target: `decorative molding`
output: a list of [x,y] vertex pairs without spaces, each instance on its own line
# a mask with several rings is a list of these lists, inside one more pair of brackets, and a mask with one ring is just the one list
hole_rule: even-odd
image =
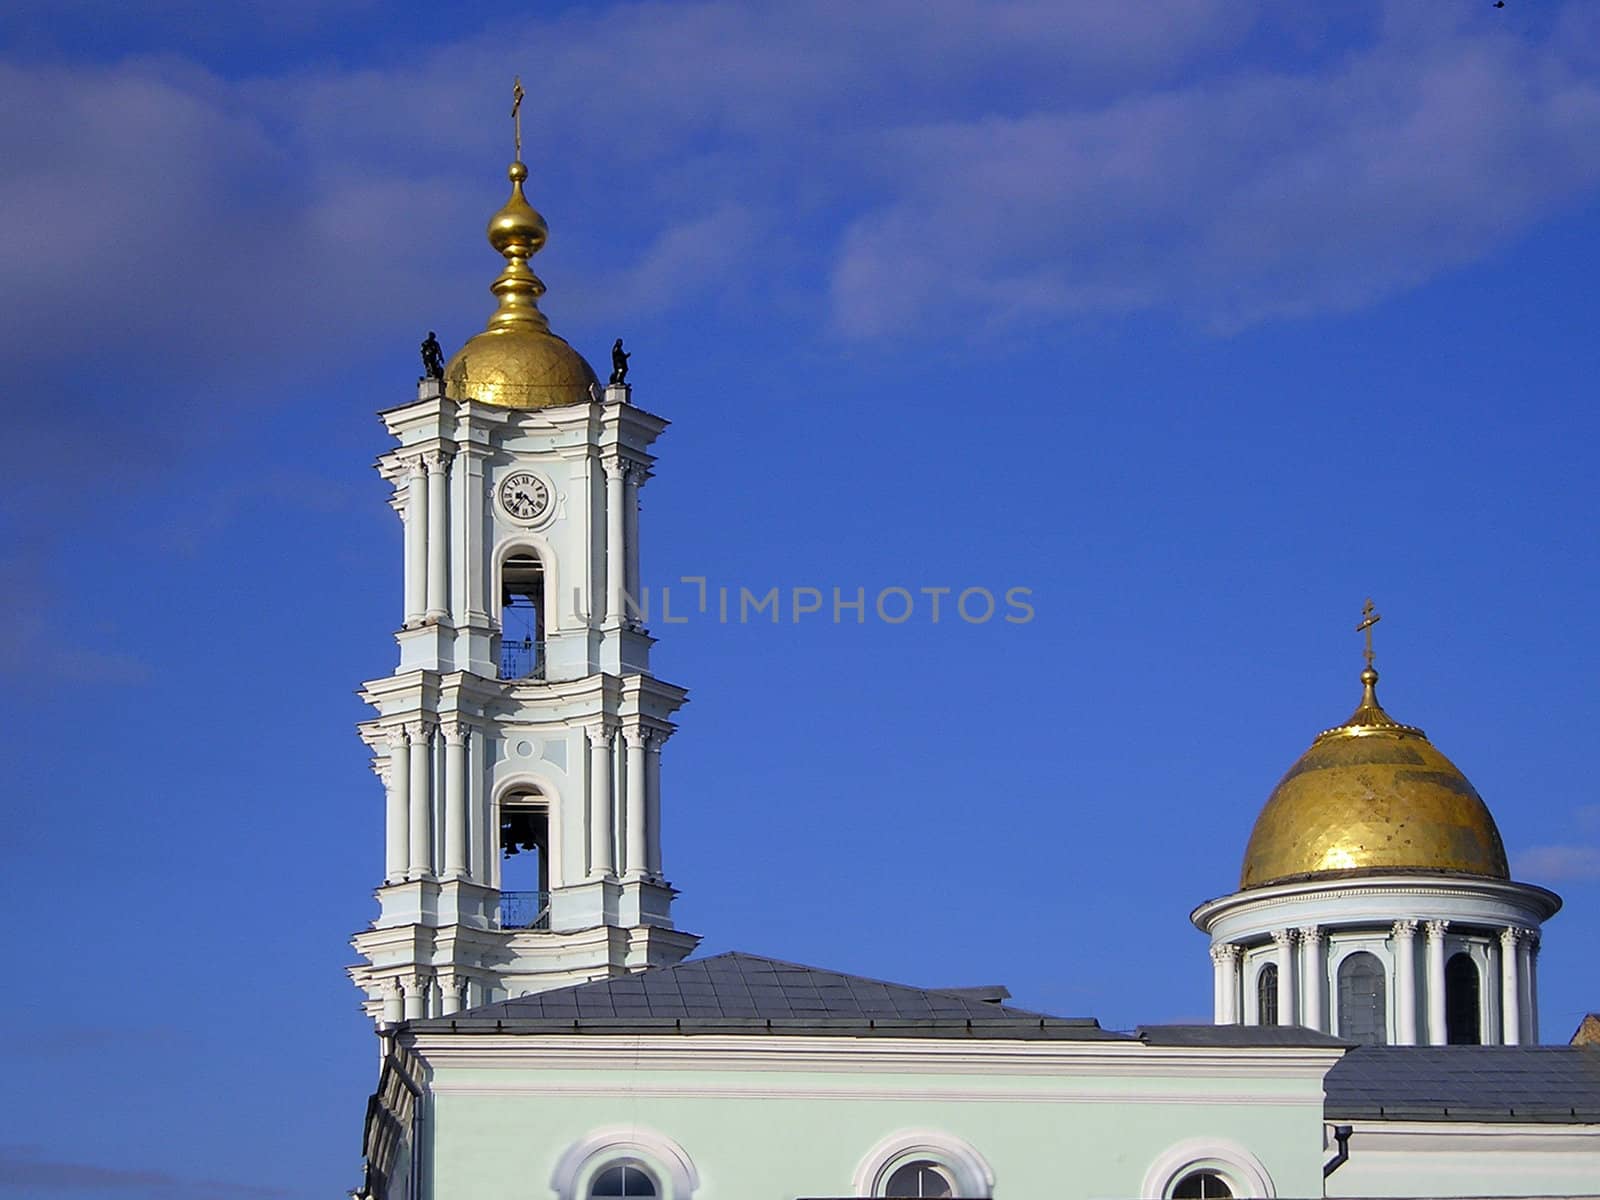
[[691,1159],[677,1142],[656,1131],[637,1125],[596,1130],[564,1151],[551,1175],[550,1185],[560,1200],[585,1200],[594,1177],[607,1166],[623,1163],[641,1166],[656,1178],[662,1200],[689,1200],[700,1184],[698,1173]]
[[1276,1194],[1272,1180],[1259,1159],[1241,1145],[1224,1139],[1199,1138],[1177,1143],[1158,1157],[1145,1174],[1141,1190],[1143,1200],[1164,1200],[1181,1179],[1195,1170],[1214,1171],[1226,1181],[1232,1196],[1257,1200],[1271,1200]]
[[954,1177],[955,1193],[968,1200],[979,1200],[991,1196],[994,1184],[994,1174],[987,1162],[971,1144],[950,1134],[931,1130],[905,1130],[885,1138],[872,1148],[858,1166],[853,1178],[854,1195],[860,1197],[881,1197],[892,1173],[908,1163],[926,1159],[946,1168]]

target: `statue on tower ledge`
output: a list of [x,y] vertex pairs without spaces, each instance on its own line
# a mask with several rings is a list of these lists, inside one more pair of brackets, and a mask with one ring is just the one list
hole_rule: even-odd
[[623,342],[619,336],[615,341],[611,352],[613,368],[609,381],[609,385],[621,385],[625,384],[630,354],[623,349]]
[[441,346],[434,331],[430,330],[425,340],[421,343],[420,350],[426,379],[444,380],[444,359]]

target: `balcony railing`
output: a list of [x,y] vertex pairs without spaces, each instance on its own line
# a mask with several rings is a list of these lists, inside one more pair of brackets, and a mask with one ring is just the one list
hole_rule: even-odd
[[499,666],[499,678],[503,680],[540,679],[544,678],[544,647],[542,642],[529,638],[520,640],[502,639]]
[[541,930],[549,928],[549,909],[550,893],[546,891],[501,891],[499,902],[499,923],[501,929],[532,929]]

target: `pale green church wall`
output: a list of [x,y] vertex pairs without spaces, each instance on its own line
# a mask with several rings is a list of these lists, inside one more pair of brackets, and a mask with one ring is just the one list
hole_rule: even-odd
[[996,1199],[1138,1197],[1153,1162],[1178,1143],[1210,1139],[1241,1146],[1261,1163],[1279,1196],[1321,1195],[1322,1127],[1320,1078],[1217,1080],[1195,1078],[929,1075],[714,1072],[441,1071],[434,1080],[428,1177],[438,1200],[552,1197],[551,1177],[564,1151],[599,1129],[639,1126],[676,1141],[700,1174],[696,1200],[792,1200],[800,1196],[850,1197],[859,1163],[887,1136],[913,1129],[952,1135],[970,1144],[994,1171]]

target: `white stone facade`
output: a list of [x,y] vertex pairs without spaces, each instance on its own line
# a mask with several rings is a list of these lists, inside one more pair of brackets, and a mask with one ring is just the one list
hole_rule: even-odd
[[[638,494],[655,461],[648,449],[668,423],[632,405],[630,387],[612,386],[589,403],[521,411],[447,399],[436,381],[424,380],[416,401],[381,414],[398,445],[378,459],[405,528],[398,658],[395,673],[365,684],[362,694],[379,715],[360,727],[384,786],[384,871],[377,918],[352,940],[363,961],[349,969],[375,1022],[445,1015],[480,1003],[684,958],[699,940],[673,928],[661,853],[661,753],[686,692],[649,674],[651,638],[627,598],[639,594]],[[519,922],[502,913],[501,824],[514,812],[540,830],[540,886]],[[502,601],[513,574],[533,596],[540,634],[515,649],[502,638]],[[514,649],[523,656],[508,670],[501,657]]]

